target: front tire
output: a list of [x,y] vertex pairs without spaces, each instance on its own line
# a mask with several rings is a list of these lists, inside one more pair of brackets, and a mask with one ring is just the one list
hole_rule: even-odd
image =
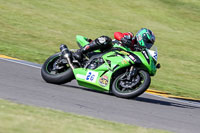
[[134,98],[140,95],[145,92],[148,88],[151,82],[151,77],[150,79],[149,73],[143,70],[139,70],[137,75],[136,77],[140,76],[139,77],[140,81],[132,88],[124,87],[122,87],[121,82],[124,82],[121,80],[124,75],[124,73],[117,76],[113,82],[112,87],[112,93],[117,96],[123,98]]
[[53,55],[46,60],[43,65],[41,69],[41,75],[44,80],[49,83],[58,84],[63,84],[69,82],[74,79],[74,75],[72,70],[69,66],[69,65],[65,63],[66,64],[59,64],[58,62],[60,59],[60,54],[58,53],[54,55]]

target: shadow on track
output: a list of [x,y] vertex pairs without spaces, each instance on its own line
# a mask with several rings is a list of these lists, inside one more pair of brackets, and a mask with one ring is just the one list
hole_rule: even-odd
[[[174,102],[162,100],[160,100],[149,98],[144,97],[140,96],[135,98],[129,99],[125,99],[121,98],[121,99],[126,100],[130,100],[140,102],[142,102],[154,104],[165,106],[171,106],[180,108],[195,109],[199,108],[200,110],[200,106],[197,105],[197,106],[190,105],[186,103],[185,104],[183,103]],[[107,92],[103,92],[94,90],[88,88],[75,85],[63,84],[65,85],[60,85],[63,86],[73,88],[80,89],[86,91],[93,92],[106,95],[111,96],[117,97],[112,94]]]
[[141,102],[143,102],[155,104],[167,106],[171,106],[180,108],[195,109],[199,108],[200,110],[200,107],[187,104],[178,103],[174,102],[167,101],[154,99],[150,98],[145,98],[140,96],[140,97],[135,98],[134,100]]
[[107,95],[113,95],[107,92],[103,92],[91,89],[85,87],[73,85],[63,84],[65,85],[60,85],[62,86],[74,88],[83,90],[87,91],[94,92]]

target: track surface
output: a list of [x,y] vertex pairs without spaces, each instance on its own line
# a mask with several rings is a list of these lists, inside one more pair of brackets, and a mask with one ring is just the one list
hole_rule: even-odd
[[0,59],[0,98],[5,99],[19,103],[62,110],[66,112],[70,112],[78,114],[90,116],[107,120],[130,124],[151,128],[163,129],[174,132],[181,133],[200,133],[200,105],[171,99],[167,98],[164,98],[152,95],[146,93],[135,99],[124,99],[118,98],[114,96],[102,93],[92,91],[88,89],[81,87],[77,85],[76,81],[63,85],[56,85],[45,83],[42,79],[40,75],[40,66],[34,65],[35,67],[28,66]]

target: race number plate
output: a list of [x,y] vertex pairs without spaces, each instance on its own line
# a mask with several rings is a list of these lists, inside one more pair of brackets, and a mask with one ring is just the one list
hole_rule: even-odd
[[85,80],[91,82],[95,83],[98,76],[98,73],[93,71],[88,71],[86,75],[86,76]]

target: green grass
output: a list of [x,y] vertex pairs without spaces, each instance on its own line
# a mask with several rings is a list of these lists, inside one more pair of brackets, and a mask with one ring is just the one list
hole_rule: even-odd
[[175,95],[197,98],[200,98],[200,56],[199,52],[200,48],[199,42],[200,30],[200,0],[144,0],[128,0],[124,1],[118,0],[56,0],[45,0],[41,1],[37,0],[0,0],[0,54],[4,54],[10,56],[39,63],[43,63],[46,58],[58,51],[60,43],[65,43],[72,48],[78,48],[75,42],[75,35],[79,34],[93,39],[101,35],[107,35],[113,38],[113,32],[118,31],[124,32],[131,31],[135,33],[141,28],[144,27],[150,28],[156,36],[156,42],[159,52],[159,57],[158,59],[162,66],[155,77],[152,80],[151,88],[169,92]]
[[22,105],[11,103],[6,101],[0,100],[0,133],[134,133],[167,133],[167,131],[145,128],[128,125],[117,123],[107,121],[98,119],[93,119],[95,118],[81,116],[68,113],[65,113],[61,111],[57,111],[49,109],[38,108],[29,106]]

